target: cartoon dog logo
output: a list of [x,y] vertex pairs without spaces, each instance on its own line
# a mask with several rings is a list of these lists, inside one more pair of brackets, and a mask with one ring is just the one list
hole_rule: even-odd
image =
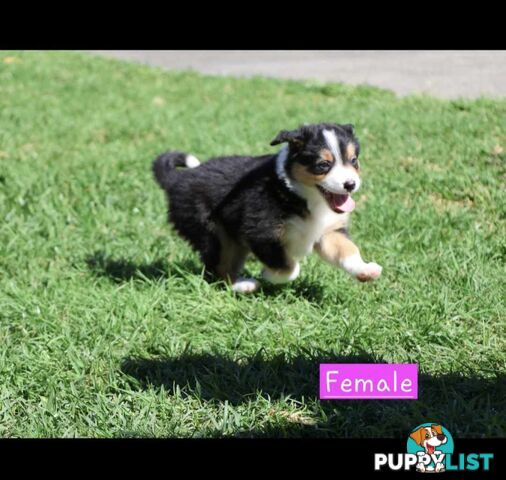
[[[447,443],[448,439],[446,435],[443,432],[442,426],[437,424],[431,424],[427,426],[422,426],[411,433],[410,438],[414,440],[418,446],[419,445],[425,450],[417,452],[420,460],[416,467],[417,471],[427,473],[437,473],[445,471],[445,464],[440,460],[442,452],[436,448]],[[427,465],[427,462],[422,462],[422,457],[433,459],[432,460],[433,465]]]

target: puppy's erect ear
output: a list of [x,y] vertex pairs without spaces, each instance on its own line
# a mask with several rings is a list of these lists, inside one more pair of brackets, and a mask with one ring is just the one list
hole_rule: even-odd
[[303,133],[301,129],[291,131],[283,130],[278,133],[278,134],[269,144],[273,146],[282,143],[287,142],[294,145],[303,145]]
[[354,134],[354,125],[350,124],[342,124],[344,125],[340,125],[345,131],[352,135]]
[[443,433],[441,425],[438,425],[434,424],[430,426],[434,429],[438,435],[444,434]]
[[421,428],[411,433],[410,436],[417,444],[422,446],[423,441],[425,432],[425,428]]

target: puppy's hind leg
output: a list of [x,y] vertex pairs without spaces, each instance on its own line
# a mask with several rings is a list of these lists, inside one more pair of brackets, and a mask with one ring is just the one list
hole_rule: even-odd
[[256,279],[239,277],[239,275],[244,265],[249,250],[235,242],[229,242],[225,244],[222,244],[222,248],[218,272],[221,277],[232,284],[232,290],[239,293],[252,293],[259,289],[260,284]]
[[284,248],[278,241],[273,241],[257,243],[252,245],[252,250],[255,255],[264,265],[262,273],[263,278],[271,283],[276,284],[284,283],[295,280],[298,276],[300,272],[300,266],[299,262],[289,257]]
[[202,263],[203,262],[205,269],[205,276],[208,281],[215,281],[217,277],[221,278],[217,270],[220,258],[221,246],[219,239],[214,233],[208,231],[200,233],[197,241],[192,242],[193,247],[199,252]]
[[211,243],[208,242],[207,255],[201,255],[206,267],[206,271],[232,285],[232,290],[241,293],[251,293],[257,290],[259,286],[259,282],[254,279],[239,278],[239,275],[243,268],[249,249],[233,239],[220,227],[215,227],[216,234]]
[[252,278],[238,278],[232,285],[232,290],[239,293],[252,293],[258,290],[260,284],[256,279]]
[[232,284],[232,290],[239,293],[254,293],[259,287],[259,282],[252,278],[245,278],[239,277],[244,265],[246,257],[249,252],[247,248],[228,238],[222,245],[220,257],[220,261],[217,267],[217,271],[219,276],[228,282]]

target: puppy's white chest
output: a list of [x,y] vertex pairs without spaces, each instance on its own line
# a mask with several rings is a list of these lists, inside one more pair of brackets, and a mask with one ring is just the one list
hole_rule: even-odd
[[288,255],[295,259],[299,259],[311,253],[315,243],[319,241],[325,232],[332,228],[339,228],[344,227],[347,223],[348,214],[338,214],[334,212],[324,204],[321,203],[310,208],[310,215],[304,218],[297,216],[290,218],[287,222],[285,228],[285,246]]

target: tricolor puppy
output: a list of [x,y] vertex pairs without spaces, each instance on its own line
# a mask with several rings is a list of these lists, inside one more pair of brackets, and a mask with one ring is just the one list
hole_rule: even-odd
[[347,228],[349,217],[355,206],[351,195],[360,188],[359,165],[359,144],[351,125],[322,124],[304,126],[292,131],[282,131],[272,140],[271,145],[285,144],[278,153],[255,157],[247,156],[234,156],[213,158],[202,164],[193,156],[178,152],[168,152],[159,156],[153,163],[154,176],[167,194],[169,206],[169,220],[175,228],[199,253],[208,273],[232,283],[234,291],[251,292],[259,287],[255,279],[244,279],[239,276],[248,253],[253,253],[264,266],[263,277],[274,284],[294,280],[299,274],[299,261],[314,250],[326,261],[345,270],[360,281],[372,280],[380,276],[381,268],[378,264],[364,262],[357,247],[349,238]]
[[[419,445],[423,447],[426,454],[431,455],[438,452],[436,448],[446,443],[448,439],[442,430],[442,426],[435,424],[426,427],[422,427],[410,434],[410,437]],[[444,464],[438,462],[433,468],[432,466],[426,467],[421,461],[416,467],[418,471],[434,471],[439,472],[444,470]]]

